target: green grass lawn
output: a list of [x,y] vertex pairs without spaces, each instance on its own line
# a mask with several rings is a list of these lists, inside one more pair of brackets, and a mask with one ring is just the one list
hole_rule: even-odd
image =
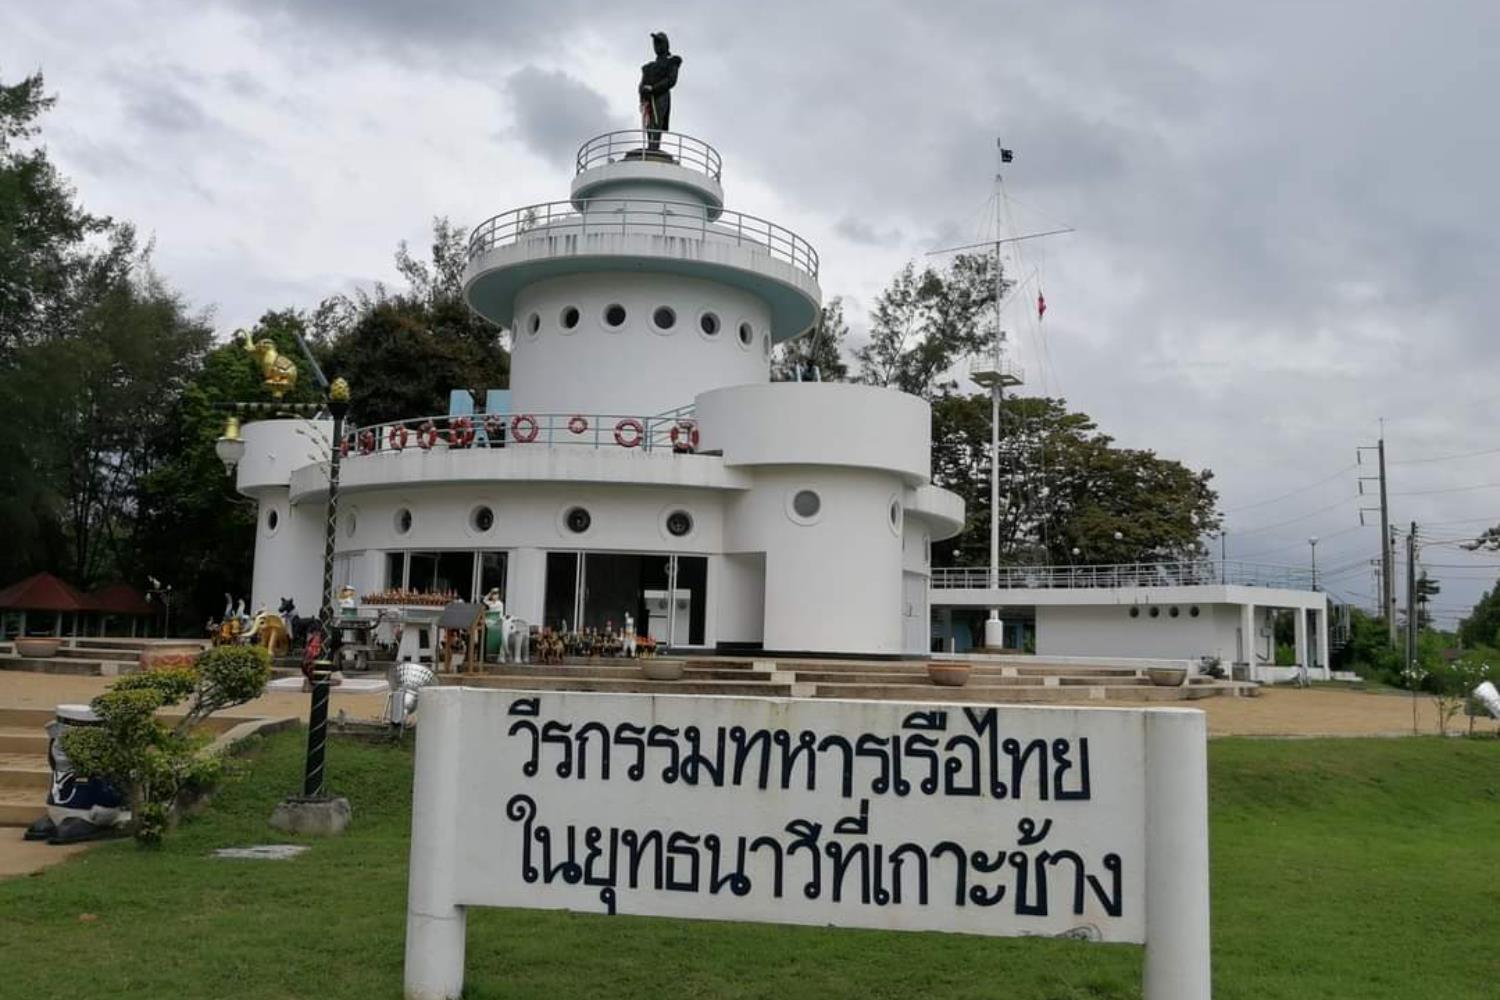
[[[1215,740],[1210,747],[1215,997],[1222,998],[1500,998],[1500,740]],[[400,997],[411,752],[338,740],[330,747],[331,779],[355,804],[355,826],[341,840],[321,842],[292,862],[213,860],[211,848],[277,841],[265,822],[277,798],[300,783],[301,735],[274,736],[253,750],[246,771],[156,853],[126,842],[107,844],[39,875],[0,882],[0,997]],[[468,996],[474,998],[959,998],[1139,998],[1142,951],[1131,946],[578,915],[557,912],[477,910],[469,917]]]

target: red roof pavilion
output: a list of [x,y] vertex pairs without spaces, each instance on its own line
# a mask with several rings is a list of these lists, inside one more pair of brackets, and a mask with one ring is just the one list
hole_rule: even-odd
[[0,590],[0,610],[63,612],[87,611],[92,609],[90,602],[70,585],[50,573],[40,572],[33,576]]

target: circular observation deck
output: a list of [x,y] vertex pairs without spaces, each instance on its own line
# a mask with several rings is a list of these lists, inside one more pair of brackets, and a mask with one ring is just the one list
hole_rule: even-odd
[[703,202],[712,221],[723,207],[722,160],[717,150],[702,140],[678,133],[633,129],[608,132],[590,139],[579,148],[576,157],[576,172],[571,188],[572,201],[581,209],[583,201],[608,195]]
[[[591,273],[634,271],[702,278],[738,288],[763,299],[770,311],[772,339],[778,342],[800,335],[816,322],[821,301],[816,250],[797,234],[768,220],[695,202],[633,197],[574,198],[568,201],[540,203],[511,210],[479,224],[470,235],[464,290],[469,306],[490,321],[513,330],[516,296],[527,285],[552,278]],[[665,165],[648,162],[641,167],[658,170]]]

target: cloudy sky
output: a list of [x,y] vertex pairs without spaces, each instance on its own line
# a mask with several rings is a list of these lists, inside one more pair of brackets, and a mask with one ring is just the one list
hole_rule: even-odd
[[[436,214],[470,225],[516,205],[565,197],[573,150],[592,133],[635,125],[634,85],[653,30],[667,30],[684,61],[672,123],[722,151],[729,206],[779,221],[810,239],[822,254],[824,295],[844,295],[858,338],[869,306],[896,268],[938,246],[991,236],[995,136],[1018,153],[1006,174],[1013,231],[1075,226],[1076,234],[1030,243],[1013,268],[1045,289],[1049,309],[1041,326],[1021,307],[1007,317],[1032,391],[1063,395],[1123,442],[1214,470],[1227,514],[1229,557],[1305,567],[1312,534],[1331,589],[1360,601],[1369,593],[1379,530],[1358,527],[1355,446],[1374,443],[1385,418],[1395,518],[1445,541],[1500,519],[1500,450],[1495,389],[1500,359],[1489,290],[1500,269],[1493,176],[1500,151],[1500,5],[1491,0],[1195,2],[718,3],[430,0],[270,0],[12,4],[0,11],[0,80],[41,68],[61,101],[44,126],[50,151],[90,209],[129,219],[155,237],[158,268],[226,332],[273,307],[311,306],[328,294],[395,276],[390,254],[402,238],[421,246]],[[1442,543],[1423,552],[1444,587],[1440,608],[1462,608],[1493,580],[1500,557],[1479,558]]]

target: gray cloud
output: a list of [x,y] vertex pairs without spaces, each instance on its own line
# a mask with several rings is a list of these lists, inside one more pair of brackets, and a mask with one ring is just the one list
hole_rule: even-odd
[[[172,77],[162,92],[94,90],[99,65],[150,78],[138,55],[154,41],[103,25],[156,23],[159,38],[199,25],[171,58],[222,81],[232,95],[298,111],[303,72],[325,72],[320,106],[351,117],[400,164],[410,161],[412,125],[369,99],[373,80],[425,91],[434,107],[456,92],[504,95],[513,127],[494,148],[492,130],[456,114],[452,148],[565,159],[583,138],[629,116],[635,67],[648,57],[647,31],[665,29],[685,61],[672,121],[721,150],[730,205],[770,217],[820,241],[826,295],[845,294],[853,320],[907,254],[984,237],[997,134],[1018,153],[1006,176],[1018,229],[1074,224],[1077,235],[1026,246],[1018,276],[1037,271],[1048,292],[1046,324],[1016,322],[1016,346],[1031,375],[1026,391],[1065,395],[1122,441],[1215,469],[1228,508],[1285,492],[1345,465],[1385,417],[1394,455],[1414,458],[1482,449],[1494,432],[1491,276],[1500,271],[1500,210],[1489,195],[1500,136],[1490,97],[1500,85],[1500,7],[1487,0],[1456,0],[1427,10],[1397,0],[1273,1],[1239,6],[1178,0],[1023,5],[964,0],[940,4],[859,3],[514,2],[369,0],[220,0],[213,25],[186,3],[163,20],[70,15],[62,4],[35,14],[0,13],[0,66],[27,64],[51,37],[69,39],[45,68],[65,98],[48,138],[60,157],[87,157],[123,141],[109,129],[116,109],[139,131],[114,170],[97,172],[116,199],[100,208],[152,227],[167,195],[152,143],[186,143],[215,107],[202,88]],[[1230,554],[1301,563],[1307,534],[1320,534],[1319,566],[1353,561],[1376,545],[1355,519],[1355,502],[1283,527],[1268,527],[1353,493],[1352,479],[1313,493],[1229,516]],[[218,139],[237,179],[271,185],[278,159],[305,155],[318,124],[288,110],[276,127]],[[417,192],[403,191],[403,219],[454,210],[493,211],[465,162]],[[179,280],[198,301],[242,302],[242,288],[281,288],[248,257],[237,272],[204,267]],[[1396,517],[1441,520],[1500,513],[1500,490],[1400,498]],[[1500,468],[1481,459],[1399,468],[1403,490],[1500,481]],[[330,232],[320,257],[359,273],[356,236]],[[320,193],[346,219],[369,213],[369,191]],[[222,164],[183,163],[183,190],[219,185]],[[527,191],[563,189],[565,175],[515,178]],[[419,236],[377,219],[358,238]],[[200,246],[163,247],[162,261],[200,257]],[[1466,585],[1454,582],[1442,599],[1462,601]],[[241,49],[236,66],[221,65],[226,48]],[[326,149],[327,169],[352,169]]]
[[605,98],[596,91],[560,71],[552,71],[526,66],[510,75],[506,80],[505,89],[515,120],[516,135],[529,147],[549,162],[565,164],[570,161],[582,138],[608,130],[611,126]]

